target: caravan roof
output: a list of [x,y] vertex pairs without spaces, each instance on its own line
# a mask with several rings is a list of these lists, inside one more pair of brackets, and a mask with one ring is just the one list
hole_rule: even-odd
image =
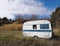
[[29,21],[24,23],[24,25],[28,25],[27,24],[29,25],[32,24],[30,25],[35,24],[39,24],[50,23],[48,20],[35,20],[33,21]]

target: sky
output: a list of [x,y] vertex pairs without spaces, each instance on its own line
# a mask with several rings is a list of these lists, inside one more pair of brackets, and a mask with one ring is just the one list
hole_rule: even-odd
[[29,14],[27,15],[33,14],[41,16],[50,16],[54,10],[58,7],[60,7],[60,0],[0,0],[0,15],[1,19],[2,17],[13,18],[14,18],[15,13],[16,14],[20,14],[24,15],[25,14]]

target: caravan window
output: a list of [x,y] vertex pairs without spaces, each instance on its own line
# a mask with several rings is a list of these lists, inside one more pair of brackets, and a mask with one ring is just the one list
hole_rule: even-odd
[[33,29],[37,29],[37,25],[33,25]]
[[49,24],[40,24],[40,29],[49,29]]

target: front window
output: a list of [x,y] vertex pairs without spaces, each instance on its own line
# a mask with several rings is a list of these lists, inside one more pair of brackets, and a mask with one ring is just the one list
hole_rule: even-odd
[[40,24],[40,29],[49,29],[49,24]]
[[37,25],[33,25],[33,29],[37,29]]

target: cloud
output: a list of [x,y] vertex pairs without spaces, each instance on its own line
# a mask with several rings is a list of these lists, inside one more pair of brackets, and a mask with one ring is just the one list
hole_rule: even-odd
[[[39,15],[50,15],[52,13],[52,10],[49,9],[49,8],[47,8],[46,6],[44,6],[44,3],[41,2],[38,2],[34,0],[16,0],[14,1],[13,5],[11,5],[12,6],[12,9],[9,10],[15,11],[15,13],[19,13],[19,14],[39,14]],[[14,8],[13,6],[15,6]],[[14,5],[15,4],[15,5]]]
[[4,17],[4,16],[9,18],[13,18],[14,15],[12,14],[34,14],[39,15],[37,14],[42,15],[50,15],[52,11],[52,9],[51,11],[48,7],[47,9],[45,5],[44,7],[44,3],[35,1],[36,0],[0,0],[0,16],[3,17]]
[[13,17],[10,13],[8,9],[9,9],[8,6],[8,0],[0,0],[0,17],[3,18],[1,17],[13,18]]

